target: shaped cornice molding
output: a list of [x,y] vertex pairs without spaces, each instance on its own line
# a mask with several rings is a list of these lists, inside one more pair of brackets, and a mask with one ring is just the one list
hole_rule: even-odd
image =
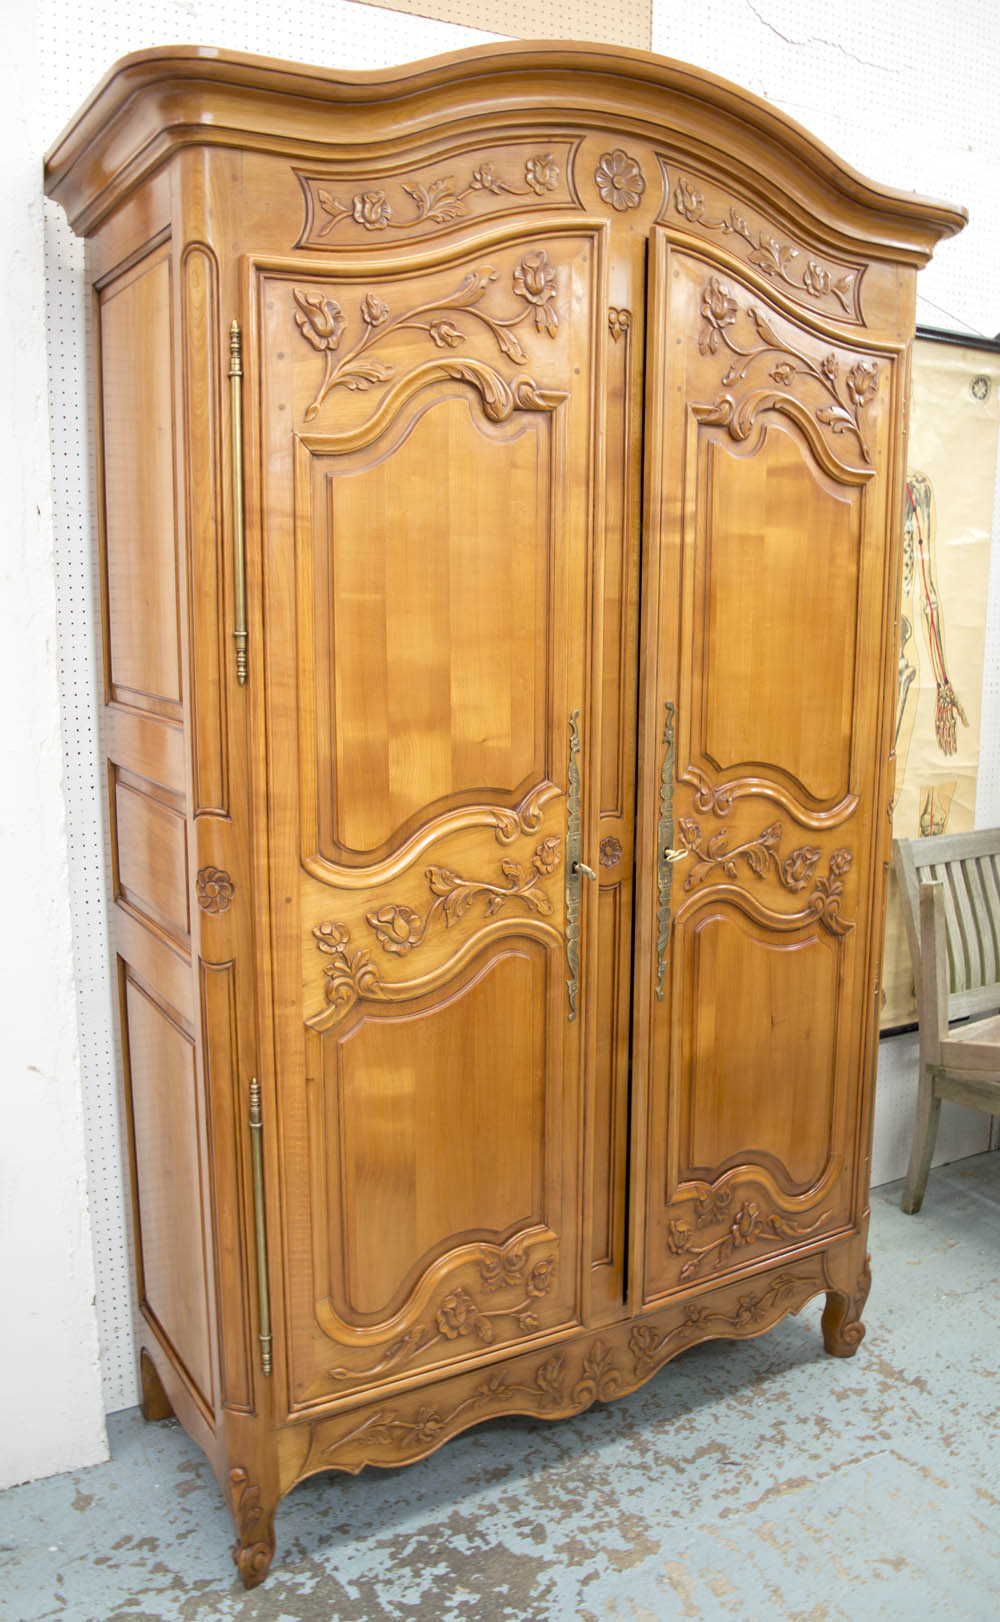
[[85,236],[180,148],[204,144],[247,148],[321,162],[371,162],[407,151],[445,130],[455,139],[507,127],[571,131],[609,124],[634,138],[668,143],[673,155],[697,162],[724,155],[727,172],[760,190],[763,176],[774,206],[791,218],[821,216],[832,247],[862,242],[891,259],[923,265],[937,241],[962,229],[966,210],[877,185],[855,171],[794,121],[754,95],[701,70],[639,51],[580,43],[503,42],[374,72],[344,72],[198,46],[173,46],[132,54],[113,66],[51,148],[45,160],[45,191],[64,206],[74,230]]

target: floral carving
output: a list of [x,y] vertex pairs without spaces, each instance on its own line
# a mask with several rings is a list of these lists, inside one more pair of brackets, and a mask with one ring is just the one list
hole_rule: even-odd
[[734,1310],[714,1310],[710,1307],[689,1303],[680,1322],[662,1333],[652,1324],[635,1324],[630,1332],[629,1344],[636,1376],[643,1377],[682,1348],[682,1345],[700,1338],[711,1328],[716,1334],[727,1329],[739,1332],[765,1321],[773,1308],[794,1296],[801,1286],[814,1287],[813,1280],[783,1273],[771,1281],[764,1289],[740,1296]]
[[[324,357],[324,373],[317,393],[305,412],[306,420],[314,418],[331,390],[340,386],[357,393],[388,382],[396,373],[393,363],[371,357],[371,350],[391,334],[405,329],[423,331],[438,350],[457,348],[467,337],[452,317],[479,323],[490,333],[502,354],[520,366],[528,359],[515,329],[532,315],[536,329],[555,337],[558,329],[557,274],[543,248],[524,256],[512,273],[513,292],[527,307],[512,316],[500,317],[477,307],[499,273],[489,265],[469,273],[452,293],[393,315],[387,302],[370,289],[360,302],[358,333],[351,346],[341,354],[341,344],[350,323],[338,301],[294,287],[295,323],[304,339]],[[527,409],[550,409],[563,396],[546,397],[526,378],[511,389],[495,372],[471,361],[442,368],[449,374],[475,382],[487,401],[487,414],[502,421],[517,405]]]
[[573,1402],[583,1405],[598,1399],[602,1401],[610,1400],[622,1386],[622,1374],[613,1363],[613,1353],[599,1337],[591,1345],[584,1358],[580,1376],[572,1391]]
[[350,936],[347,927],[334,921],[324,921],[312,931],[318,950],[331,959],[325,968],[327,1001],[345,1013],[359,998],[377,999],[383,996],[384,990],[373,962],[370,950],[364,948],[352,953],[349,948]]
[[197,873],[196,885],[198,904],[205,911],[212,914],[217,914],[227,911],[232,901],[235,887],[230,876],[225,870],[211,866],[206,866]]
[[623,853],[621,842],[615,836],[607,836],[600,841],[599,854],[600,865],[605,868],[615,867],[620,861]]
[[306,182],[326,221],[315,233],[316,240],[322,240],[345,220],[352,220],[369,231],[404,230],[426,223],[444,224],[471,215],[470,199],[478,192],[495,196],[540,197],[557,189],[560,182],[560,167],[549,152],[528,157],[523,166],[523,185],[518,185],[502,178],[493,162],[485,162],[476,167],[464,186],[456,182],[455,175],[442,175],[423,183],[400,184],[408,200],[405,217],[399,219],[384,190],[372,189],[357,193],[347,202],[335,196],[327,186]]
[[716,220],[707,216],[705,195],[686,177],[679,176],[674,189],[674,205],[677,213],[689,223],[697,223],[706,229],[737,237],[747,244],[749,251],[746,255],[748,262],[767,276],[814,298],[834,297],[846,315],[854,316],[858,276],[856,271],[833,272],[811,257],[802,267],[800,251],[762,229],[753,229],[735,207]]
[[853,855],[849,850],[842,848],[833,852],[829,859],[828,874],[818,878],[808,904],[810,913],[816,917],[830,933],[840,937],[853,929],[854,923],[841,918],[840,911],[844,887],[843,878],[852,865]]
[[475,900],[485,897],[485,917],[491,917],[515,900],[537,914],[550,916],[554,905],[545,891],[537,888],[539,878],[550,875],[558,866],[561,859],[561,839],[555,835],[544,838],[534,849],[530,869],[509,857],[499,864],[506,883],[494,884],[485,881],[464,879],[451,869],[433,866],[424,871],[435,900],[424,916],[401,904],[391,903],[365,915],[383,950],[402,957],[422,943],[434,918],[441,912],[447,929],[461,919]]
[[627,336],[631,330],[632,322],[632,315],[629,309],[623,308],[610,307],[608,313],[608,323],[611,336],[616,343],[620,340],[622,336]]
[[353,1367],[337,1366],[327,1370],[330,1378],[337,1381],[354,1381],[380,1374],[419,1352],[425,1352],[443,1341],[452,1342],[471,1335],[483,1345],[493,1345],[497,1338],[497,1325],[501,1319],[513,1319],[520,1334],[531,1334],[541,1326],[536,1309],[538,1302],[552,1290],[556,1274],[556,1258],[553,1253],[531,1261],[519,1237],[502,1247],[481,1247],[480,1276],[484,1293],[492,1294],[501,1289],[519,1290],[522,1299],[511,1305],[485,1309],[464,1285],[456,1285],[441,1299],[430,1321],[419,1324],[391,1342],[373,1364]]
[[[757,363],[772,360],[766,377],[781,390],[788,390],[799,378],[819,387],[825,402],[811,409],[815,420],[835,434],[849,433],[857,439],[864,461],[871,461],[861,426],[861,412],[872,402],[878,391],[880,372],[874,361],[856,361],[842,382],[838,357],[831,351],[819,363],[781,339],[759,308],[750,305],[744,313],[760,341],[746,348],[736,342],[731,332],[741,312],[727,285],[713,275],[703,289],[701,309],[703,323],[699,336],[699,352],[714,355],[724,348],[735,357],[721,380],[724,391],[747,379],[752,369],[763,370]],[[757,409],[781,403],[784,397],[760,384],[739,406],[731,393],[723,393],[709,411],[700,414],[704,422],[726,424],[735,439],[748,438]]]
[[230,1486],[238,1538],[232,1553],[245,1587],[250,1588],[257,1586],[267,1574],[274,1551],[273,1535],[265,1515],[259,1486],[251,1482],[247,1471],[240,1466],[230,1470]]
[[603,201],[617,211],[622,212],[638,207],[646,188],[645,178],[638,161],[619,147],[602,155],[598,162],[594,177],[595,186]]
[[738,863],[741,859],[756,878],[763,879],[772,871],[785,889],[796,893],[806,887],[821,856],[820,848],[812,846],[797,847],[782,858],[779,849],[783,831],[782,822],[774,822],[755,838],[729,849],[729,830],[725,827],[710,837],[706,847],[702,827],[692,819],[680,819],[678,826],[682,842],[697,857],[685,880],[684,887],[687,892],[707,878],[714,868],[719,868],[727,878],[738,879]]
[[[832,1213],[827,1212],[808,1225],[772,1212],[766,1215],[754,1201],[743,1201],[734,1213],[730,1214],[731,1190],[718,1190],[718,1198],[707,1204],[701,1200],[696,1203],[693,1227],[683,1220],[675,1219],[667,1223],[666,1248],[672,1255],[686,1257],[678,1276],[681,1283],[697,1276],[710,1258],[714,1268],[723,1268],[736,1251],[775,1237],[798,1238],[810,1235],[831,1220]],[[695,1244],[696,1233],[720,1218],[727,1224],[723,1233],[701,1246]]]

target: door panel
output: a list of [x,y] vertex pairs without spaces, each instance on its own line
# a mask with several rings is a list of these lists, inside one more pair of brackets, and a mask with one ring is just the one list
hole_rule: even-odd
[[868,672],[882,667],[887,579],[880,538],[890,506],[886,480],[874,473],[890,413],[894,357],[870,353],[819,320],[810,321],[721,255],[686,249],[659,234],[654,244],[650,316],[644,646],[651,679],[641,726],[642,888],[648,922],[640,932],[638,1070],[646,1086],[637,1130],[647,1133],[644,1237],[639,1253],[645,1301],[845,1230],[854,1220],[853,1176],[866,1031],[871,1017],[871,966],[863,952],[875,887],[872,812],[881,700]]
[[[588,722],[593,640],[600,632],[588,619],[601,488],[594,476],[603,358],[593,339],[604,274],[603,231],[588,223],[539,232],[537,222],[458,250],[347,260],[318,275],[314,263],[250,267],[263,445],[259,502],[267,674],[273,1002],[276,1012],[290,1407],[312,1406],[385,1379],[408,1380],[582,1320],[586,1193],[582,1174],[584,1046],[569,984],[591,974],[591,918],[585,901],[577,965],[568,950],[566,841],[570,826],[596,827],[597,753]],[[581,804],[569,806],[571,751],[580,770]]]

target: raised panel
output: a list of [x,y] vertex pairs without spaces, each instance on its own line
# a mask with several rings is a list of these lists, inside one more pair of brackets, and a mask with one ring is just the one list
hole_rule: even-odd
[[686,959],[682,1005],[692,1011],[682,1047],[681,1161],[678,1179],[714,1181],[724,1169],[754,1162],[770,1166],[796,1190],[806,1190],[820,1182],[830,1158],[835,1082],[838,1068],[837,1009],[841,965],[839,942],[812,930],[782,937],[766,931],[734,907],[710,906],[679,928],[675,949]]
[[861,536],[861,490],[837,484],[818,466],[804,437],[794,428],[772,422],[748,447],[719,442],[717,429],[701,428],[701,453],[706,459],[704,514],[698,562],[706,611],[701,668],[695,679],[693,707],[702,724],[692,727],[692,753],[723,773],[735,768],[775,770],[792,779],[802,799],[823,804],[841,802],[850,792],[850,779]]
[[104,527],[110,696],[143,707],[159,704],[176,709],[181,701],[178,571],[176,537],[174,407],[172,381],[171,263],[169,243],[100,291],[99,310],[104,493]]
[[339,1160],[340,1200],[336,1203],[330,1255],[343,1255],[343,1275],[333,1303],[346,1320],[387,1313],[431,1262],[455,1244],[501,1240],[516,1229],[543,1224],[545,1214],[546,1096],[551,1080],[545,1057],[546,952],[528,942],[499,951],[472,979],[419,1012],[360,1018],[347,1033],[327,1038],[326,1143]]
[[210,1347],[209,1273],[205,1237],[205,1212],[200,1153],[201,1121],[193,1040],[168,1011],[124,972],[123,999],[126,1074],[135,1167],[142,1306],[161,1329],[204,1403],[213,1404],[212,1357]]
[[[311,460],[315,570],[319,850],[327,860],[353,862],[390,851],[436,806],[474,803],[484,792],[511,805],[548,776],[545,706],[552,623],[550,518],[552,469],[551,418],[536,415],[495,426],[454,385],[434,389],[398,434],[360,452],[327,459],[314,450]],[[462,465],[476,476],[456,479],[446,470]]]
[[185,817],[176,809],[134,783],[124,781],[119,771],[114,778],[114,846],[116,858],[116,893],[144,918],[160,927],[183,946],[188,946],[190,926],[187,875],[187,830]]

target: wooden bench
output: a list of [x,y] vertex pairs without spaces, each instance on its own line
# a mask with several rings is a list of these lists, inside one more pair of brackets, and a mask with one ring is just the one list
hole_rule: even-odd
[[[1000,1115],[1000,920],[1000,828],[970,833],[893,842],[893,863],[905,918],[915,982],[920,1036],[920,1063],[915,1129],[901,1209],[915,1214],[921,1207],[934,1147],[942,1097]],[[968,1021],[952,1029],[954,1020]]]

